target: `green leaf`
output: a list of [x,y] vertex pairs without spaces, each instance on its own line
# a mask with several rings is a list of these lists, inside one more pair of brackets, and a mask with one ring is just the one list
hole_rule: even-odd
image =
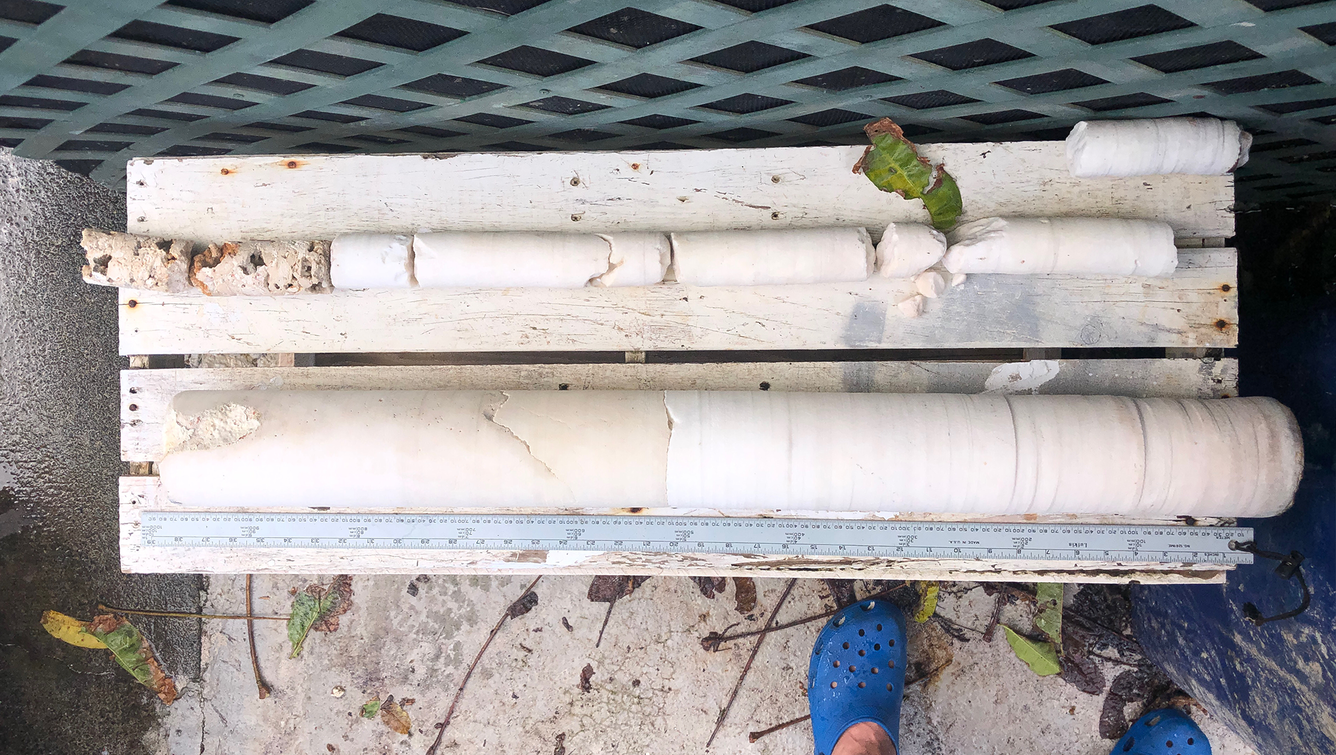
[[1023,661],[1039,676],[1046,676],[1061,673],[1061,667],[1055,650],[1052,644],[1046,642],[1038,643],[1023,637],[1004,625],[1003,627],[1007,640],[1017,657]]
[[898,194],[907,199],[922,199],[935,227],[941,231],[954,226],[963,208],[963,204],[958,185],[941,164],[934,166],[918,154],[916,147],[905,137],[901,128],[887,117],[865,126],[865,132],[872,142],[857,166],[879,190]]
[[337,596],[332,592],[318,598],[306,592],[300,592],[294,598],[287,626],[288,636],[293,649],[289,657],[294,658],[300,654],[305,639],[314,623],[332,608]]
[[160,666],[150,645],[137,628],[121,617],[110,614],[96,616],[89,625],[89,631],[100,640],[113,654],[115,660],[139,682],[153,690],[164,703],[169,705],[176,699],[177,691],[173,681]]
[[361,709],[361,717],[368,719],[375,718],[380,711],[382,703],[378,695],[377,697],[365,703]]
[[1063,585],[1055,583],[1039,583],[1037,587],[1037,603],[1038,611],[1034,619],[1035,627],[1047,635],[1055,646],[1060,650],[1061,644]]
[[940,588],[938,582],[915,582],[915,586],[920,595],[920,602],[914,617],[914,621],[921,623],[928,621],[935,613],[937,606]]

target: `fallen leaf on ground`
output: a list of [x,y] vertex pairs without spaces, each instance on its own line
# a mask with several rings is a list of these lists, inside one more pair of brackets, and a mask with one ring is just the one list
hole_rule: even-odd
[[595,672],[591,664],[586,664],[581,672],[580,679],[580,688],[583,693],[588,693],[592,690],[591,680]]
[[1087,694],[1096,695],[1102,693],[1105,683],[1105,678],[1099,666],[1091,656],[1087,645],[1079,636],[1064,625],[1063,632],[1064,638],[1061,655],[1063,670],[1059,678]]
[[1036,642],[1018,634],[1008,626],[1003,627],[1007,640],[1017,657],[1023,661],[1039,676],[1047,676],[1059,673],[1061,669],[1056,652],[1051,644],[1047,642]]
[[856,602],[857,598],[853,580],[849,579],[824,579],[823,581],[831,592],[837,608],[843,608]]
[[374,718],[379,712],[382,705],[379,695],[363,705],[361,709],[361,717],[368,719]]
[[734,577],[735,599],[735,610],[741,614],[748,614],[755,610],[757,599],[757,589],[753,578]]
[[908,642],[906,648],[906,684],[928,681],[940,676],[954,662],[954,651],[950,636],[937,622],[929,622],[915,630],[912,641]]
[[936,611],[940,589],[939,583],[933,582],[916,582],[915,587],[919,594],[920,600],[913,618],[917,623],[924,623],[934,615]]
[[107,649],[107,645],[90,631],[88,623],[58,612],[49,610],[42,613],[41,622],[44,629],[54,637],[67,643],[79,647],[91,649]]
[[173,680],[167,675],[158,662],[151,646],[138,629],[123,618],[112,614],[95,616],[89,625],[89,631],[104,643],[119,664],[129,672],[136,680],[153,690],[164,704],[169,705],[177,698],[177,690]]
[[724,591],[728,580],[724,577],[694,576],[690,578],[697,586],[702,596],[710,599],[714,598],[716,594]]
[[380,707],[379,715],[383,723],[397,733],[406,735],[411,733],[411,720],[409,716],[391,695]]
[[306,588],[307,592],[319,597],[323,594],[333,599],[329,611],[324,612],[312,626],[310,631],[325,632],[333,632],[339,629],[339,618],[352,608],[352,579],[350,575],[337,575],[328,589],[318,585],[310,585]]
[[512,619],[517,618],[529,612],[538,604],[539,600],[538,595],[532,591],[528,591],[522,596],[510,605],[507,610],[507,616]]
[[560,733],[556,735],[555,740],[554,755],[566,755],[566,751],[564,743],[566,737],[566,733]]
[[588,601],[610,603],[629,595],[650,577],[644,576],[628,576],[598,575],[592,579],[587,595]]
[[[1104,701],[1099,721],[1099,733],[1102,738],[1113,740],[1120,738],[1131,727],[1126,713],[1127,706],[1134,702],[1143,702],[1157,697],[1173,684],[1164,673],[1154,666],[1148,665],[1125,671],[1115,678]],[[1143,704],[1141,712],[1134,713],[1133,720],[1150,707]]]
[[586,597],[592,602],[604,602],[609,604],[595,644],[596,649],[601,644],[601,640],[616,602],[621,598],[629,595],[649,578],[648,576],[627,576],[597,575],[592,580]]
[[340,616],[351,608],[351,576],[339,575],[328,588],[317,584],[309,585],[304,591],[297,593],[293,601],[287,626],[289,639],[293,649],[289,657],[296,658],[300,653],[306,638],[311,631],[332,632],[338,629]]
[[1034,619],[1034,626],[1044,633],[1060,650],[1062,646],[1062,637],[1063,585],[1058,583],[1041,583],[1037,585],[1036,596],[1037,612]]

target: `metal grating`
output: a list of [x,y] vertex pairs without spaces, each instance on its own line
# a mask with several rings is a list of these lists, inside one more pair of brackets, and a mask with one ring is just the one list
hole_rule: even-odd
[[129,157],[310,152],[397,152],[778,146],[861,142],[860,124],[887,115],[923,140],[1059,139],[1080,119],[1208,114],[1238,120],[1257,135],[1252,162],[1238,176],[1243,201],[1330,199],[1336,190],[1336,1],[1250,0],[755,0],[536,0],[111,0],[59,4],[34,0],[0,0],[0,143],[27,157],[49,158],[110,186],[121,186]]

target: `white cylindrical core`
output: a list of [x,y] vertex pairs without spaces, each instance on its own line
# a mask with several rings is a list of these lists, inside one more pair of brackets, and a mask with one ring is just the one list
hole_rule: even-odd
[[945,254],[947,247],[946,237],[940,232],[926,225],[910,223],[892,223],[887,226],[880,242],[876,246],[876,270],[880,276],[890,278],[911,278],[936,264]]
[[1219,175],[1228,173],[1246,163],[1252,137],[1234,122],[1208,118],[1165,118],[1140,120],[1079,122],[1073,128],[1066,140],[1066,151],[1069,170],[1073,176],[1084,178],[1114,176],[1119,177],[1166,174]]
[[662,234],[646,233],[610,234],[440,232],[417,234],[414,238],[415,274],[420,286],[426,288],[507,288],[511,287],[580,288],[589,285],[620,286],[645,286],[661,282],[668,258],[668,245]]
[[864,281],[870,276],[875,259],[875,248],[865,228],[816,228],[802,229],[674,233],[670,235],[673,249],[673,263],[677,282],[698,286],[748,286],[848,282]]
[[888,511],[991,514],[1064,513],[1157,516],[1270,516],[1289,506],[1302,470],[1302,440],[1292,414],[1274,399],[1137,399],[1116,397],[669,391],[253,391],[181,393],[175,399],[159,476],[170,500],[189,505],[392,507],[396,506],[641,507],[711,508],[723,510]]
[[412,237],[405,235],[361,233],[336,235],[330,247],[330,267],[331,283],[335,289],[368,289],[409,288],[415,285],[413,277],[413,254]]
[[163,483],[174,502],[221,506],[246,501],[259,505],[400,506],[582,506],[665,505],[664,480],[669,432],[661,393],[631,391],[598,393],[570,391],[257,391],[249,392],[187,392],[176,395],[167,434],[169,452],[160,465]]
[[1161,277],[1172,275],[1178,261],[1172,228],[1162,221],[1108,218],[985,218],[961,225],[949,234],[951,244],[944,258],[944,268],[953,273],[1043,274],[1051,273]]
[[671,263],[671,246],[667,235],[660,233],[618,233],[598,235],[611,247],[608,271],[590,280],[590,285],[605,287],[630,287],[655,285],[663,281]]

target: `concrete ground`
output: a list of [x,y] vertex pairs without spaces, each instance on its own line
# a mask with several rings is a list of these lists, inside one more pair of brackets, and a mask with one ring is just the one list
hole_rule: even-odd
[[[744,631],[764,626],[788,580],[757,579],[758,603],[748,615],[737,612],[734,585],[708,600],[689,578],[652,578],[614,606],[600,647],[594,647],[607,605],[588,601],[589,577],[543,577],[534,590],[540,599],[530,612],[505,623],[470,679],[438,752],[557,753],[700,753],[750,653],[753,640],[738,641],[713,654],[699,643],[710,631]],[[162,751],[180,755],[323,753],[425,753],[465,671],[505,608],[520,596],[531,578],[474,576],[354,577],[354,606],[334,633],[312,636],[294,660],[282,622],[256,622],[256,647],[262,675],[274,693],[259,700],[243,621],[205,622],[202,677],[168,713]],[[938,621],[910,625],[908,677],[924,679],[908,688],[902,731],[903,755],[1014,755],[1022,753],[1108,754],[1114,742],[1099,738],[1098,721],[1109,685],[1098,695],[1086,694],[1056,677],[1037,678],[1010,650],[1000,629],[990,644],[980,639],[996,600],[974,584],[945,585],[938,609],[969,641],[953,639]],[[749,744],[748,734],[806,714],[805,679],[809,653],[824,619],[768,635],[710,752],[811,754],[811,727],[803,722]],[[286,614],[292,591],[331,577],[254,577],[256,614]],[[821,580],[800,580],[779,613],[783,623],[833,609],[831,590]],[[413,724],[407,736],[359,715],[364,702],[390,697],[415,700],[406,710]],[[213,577],[205,611],[224,614],[245,610],[243,577]],[[1254,755],[1252,750],[1197,709],[1217,755]],[[1021,603],[1003,610],[1002,623],[1030,632],[1032,609]],[[1108,681],[1125,668],[1118,663],[1098,661]],[[1135,703],[1126,709],[1133,718],[1142,711]],[[858,582],[859,595],[875,589]],[[582,671],[593,671],[582,690]]]
[[[245,608],[242,577],[120,575],[116,539],[118,405],[115,294],[80,282],[79,230],[85,226],[123,228],[124,198],[49,164],[18,159],[0,151],[0,596],[0,752],[7,753],[395,753],[425,753],[470,661],[505,608],[520,594],[528,579],[472,576],[355,577],[353,609],[341,618],[339,631],[311,636],[301,657],[291,659],[283,622],[255,622],[257,656],[273,695],[258,699],[243,621],[135,618],[185,693],[168,709],[100,652],[65,646],[43,633],[38,618],[46,608],[90,618],[98,603],[184,611],[241,612]],[[654,578],[615,605],[600,647],[594,647],[607,605],[587,600],[588,577],[546,577],[539,582],[534,610],[506,623],[481,661],[443,738],[441,753],[489,749],[505,753],[700,752],[751,650],[750,641],[706,653],[699,640],[710,631],[758,629],[768,619],[786,582],[759,579],[756,609],[740,614],[732,586],[709,600],[686,578]],[[980,640],[995,600],[973,585],[945,585],[938,613],[949,621],[913,625],[909,642],[911,687],[905,704],[902,747],[905,755],[1052,753],[1104,755],[1112,745],[1097,734],[1106,691],[1091,696],[1055,677],[1038,678],[1016,659],[1000,635],[990,643]],[[810,727],[803,722],[748,744],[747,734],[805,714],[804,679],[810,647],[822,620],[768,636],[712,749],[716,752],[811,753]],[[294,590],[330,577],[256,577],[256,613],[285,614]],[[780,611],[781,622],[818,614],[834,606],[829,588],[819,580],[803,580]],[[357,715],[367,699],[412,698],[408,736]],[[1196,710],[1219,755],[1250,753],[1240,741]],[[1030,610],[1019,604],[1003,611],[1002,622],[1027,629]],[[1114,661],[1098,661],[1108,682],[1125,667]]]

